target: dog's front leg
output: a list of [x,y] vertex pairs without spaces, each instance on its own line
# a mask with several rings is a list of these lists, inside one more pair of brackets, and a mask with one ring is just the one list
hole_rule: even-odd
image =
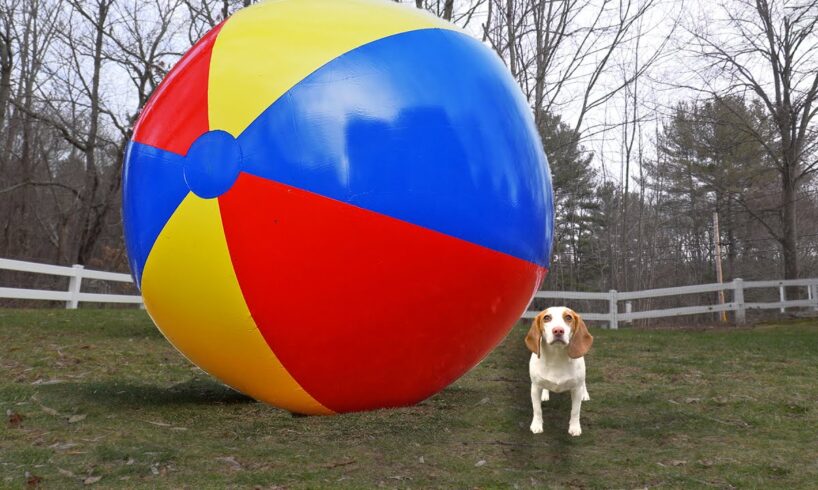
[[542,433],[543,431],[542,406],[541,395],[542,397],[542,389],[533,382],[531,385],[531,397],[533,412],[533,418],[530,427],[531,432],[535,434]]
[[581,386],[580,386],[571,390],[571,394],[572,406],[568,432],[572,436],[579,436],[582,432],[580,422],[580,414],[582,401],[585,389]]

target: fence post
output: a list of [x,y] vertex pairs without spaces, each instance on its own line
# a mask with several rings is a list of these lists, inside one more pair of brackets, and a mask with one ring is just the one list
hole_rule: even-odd
[[[632,302],[630,301],[626,301],[625,306],[625,313],[629,315],[630,314],[632,313]],[[624,322],[627,324],[631,325],[633,320],[629,319]]]
[[79,296],[81,288],[82,274],[84,267],[83,265],[75,264],[71,267],[74,269],[74,274],[70,277],[68,291],[70,294],[70,298],[66,302],[66,309],[77,309],[79,302]]
[[813,309],[818,312],[818,282],[815,283],[811,284],[809,287],[810,294],[810,298],[813,302],[814,306]]
[[[783,303],[786,301],[786,297],[785,288],[782,284],[780,287],[779,285],[779,290],[780,302]],[[786,309],[783,305],[780,309],[780,313],[786,313]]]
[[733,301],[735,309],[735,322],[738,324],[745,324],[746,320],[746,315],[743,284],[743,279],[737,277],[733,282],[734,287],[733,292]]
[[614,288],[609,291],[609,329],[618,329],[618,313],[617,292]]

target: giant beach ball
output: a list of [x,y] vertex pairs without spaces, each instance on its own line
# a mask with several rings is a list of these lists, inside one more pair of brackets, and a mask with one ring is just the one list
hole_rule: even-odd
[[552,192],[547,162],[528,105],[500,59],[489,48],[452,25],[419,10],[384,0],[279,0],[260,3],[241,10],[204,36],[171,70],[142,111],[126,154],[123,183],[123,216],[129,263],[149,314],[166,338],[189,360],[229,386],[259,400],[297,413],[326,414],[410,405],[427,398],[457,379],[484,358],[518,321],[548,270],[553,224]]

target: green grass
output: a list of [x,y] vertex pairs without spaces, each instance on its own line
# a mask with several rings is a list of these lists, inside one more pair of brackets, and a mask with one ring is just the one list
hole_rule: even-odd
[[[85,487],[84,482],[102,487],[242,488],[397,487],[497,488],[543,486],[558,488],[716,487],[763,488],[815,488],[818,477],[818,322],[807,320],[742,329],[706,330],[593,330],[597,340],[588,360],[590,401],[583,406],[583,436],[575,439],[568,436],[569,395],[556,395],[544,406],[545,434],[534,436],[528,430],[530,415],[526,350],[522,341],[527,326],[521,323],[483,363],[443,392],[414,407],[332,417],[294,417],[231,391],[190,365],[157,332],[144,312],[115,310],[0,310],[0,410],[5,418],[0,429],[0,488],[25,488],[27,474],[39,477],[44,488]],[[23,416],[21,425],[8,421],[7,412]]]

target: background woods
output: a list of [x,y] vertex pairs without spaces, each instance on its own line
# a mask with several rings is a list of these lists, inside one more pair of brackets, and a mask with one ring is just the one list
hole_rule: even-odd
[[[454,22],[491,47],[503,59],[529,101],[552,168],[557,214],[552,272],[544,288],[577,290],[638,289],[715,281],[714,242],[722,244],[725,278],[792,278],[818,275],[818,192],[814,177],[818,162],[818,1],[726,0],[720,4],[650,0],[410,0],[406,8],[421,8]],[[173,63],[199,36],[250,0],[0,0],[0,256],[126,271],[120,212],[120,177],[123,154],[139,111]],[[719,213],[720,236],[713,236],[713,213]]]

